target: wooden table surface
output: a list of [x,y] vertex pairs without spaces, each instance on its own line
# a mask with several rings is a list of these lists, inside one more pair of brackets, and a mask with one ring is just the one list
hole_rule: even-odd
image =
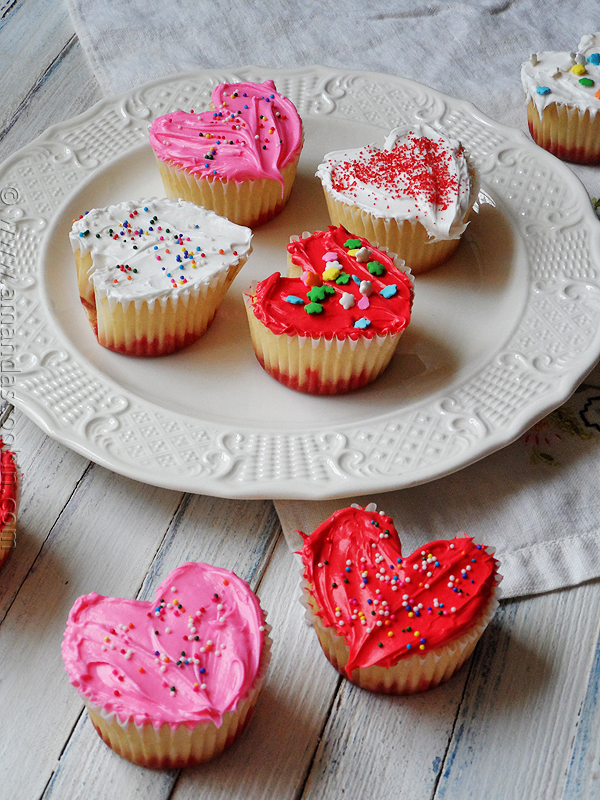
[[[49,438],[22,414],[4,402],[2,434],[14,447],[24,476],[16,546],[0,575],[0,800],[59,798],[229,799],[276,798],[375,800],[386,798],[516,798],[527,800],[600,797],[600,706],[597,701],[600,672],[600,581],[559,592],[503,602],[472,658],[449,683],[423,695],[399,698],[371,695],[343,680],[326,661],[299,605],[298,565],[285,542],[272,501],[215,499],[152,487],[113,474]],[[273,658],[251,727],[223,756],[204,766],[184,770],[156,772],[138,768],[117,756],[101,742],[63,668],[60,647],[67,614],[77,596],[94,591],[115,596],[148,598],[168,573],[186,560],[205,561],[236,570],[258,592],[273,629]],[[50,126],[88,109],[101,95],[62,2],[47,0],[3,0],[0,7],[0,79],[2,102],[0,161],[6,158]]]

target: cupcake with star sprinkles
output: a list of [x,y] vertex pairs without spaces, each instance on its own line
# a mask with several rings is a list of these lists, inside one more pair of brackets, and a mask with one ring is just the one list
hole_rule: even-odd
[[154,768],[177,768],[205,762],[219,754],[239,736],[252,715],[270,658],[270,630],[258,600],[247,584],[231,571],[191,561],[174,570],[158,588],[153,602],[104,597],[95,593],[78,598],[70,612],[62,646],[63,659],[72,685],[76,687],[101,738],[117,753],[137,765]]
[[414,294],[412,276],[394,255],[372,246],[366,239],[352,236],[342,227],[330,226],[328,230],[293,238],[288,247],[290,265],[287,278],[275,273],[251,288],[244,296],[252,341],[257,359],[266,372],[285,386],[308,394],[335,395],[358,389],[374,381],[387,367],[410,320]]
[[294,180],[303,144],[303,128],[301,120],[292,102],[277,92],[272,80],[261,83],[227,83],[216,86],[212,93],[211,109],[200,113],[178,110],[154,119],[149,134],[167,197],[187,199],[212,210],[238,224],[253,227],[263,224],[280,212],[287,203]]
[[375,144],[352,150],[332,152],[326,155],[316,172],[322,183],[331,223],[345,226],[352,234],[364,237],[398,254],[415,275],[424,272],[448,260],[456,249],[478,195],[478,179],[461,143],[424,124],[396,128],[388,135],[382,150]]
[[0,441],[0,568],[4,564],[14,547],[17,517],[19,486],[17,467],[14,454]]
[[99,343],[110,350],[134,356],[156,356],[168,354],[194,343],[209,327],[229,287],[252,251],[250,230],[186,201],[149,199],[133,202],[129,201],[88,212],[73,223],[70,239],[76,262],[80,298]]
[[559,158],[575,163],[593,165],[600,164],[600,58],[600,32],[583,36],[576,52],[558,52],[546,51],[533,54],[528,61],[522,64],[521,77],[527,101],[527,113],[529,129],[535,142]]
[[360,687],[371,691],[402,695],[428,690],[449,679],[470,655],[498,606],[498,563],[489,549],[465,535],[426,544],[409,556],[403,556],[399,537],[392,520],[371,504],[364,508],[356,505],[337,511],[310,535],[302,534],[303,602],[327,658],[342,675]]

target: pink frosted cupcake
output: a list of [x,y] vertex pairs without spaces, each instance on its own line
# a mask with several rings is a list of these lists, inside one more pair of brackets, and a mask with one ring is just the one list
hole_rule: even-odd
[[64,661],[71,683],[78,689],[99,735],[116,753],[138,765],[155,768],[176,768],[204,762],[218,755],[237,738],[249,721],[261,687],[270,657],[269,629],[257,598],[246,583],[230,571],[191,561],[174,570],[158,588],[153,602],[104,597],[94,593],[79,597],[70,612],[62,648]]
[[213,90],[211,110],[200,113],[175,111],[155,119],[150,128],[150,143],[155,153],[167,197],[185,199],[210,209],[240,225],[254,227],[267,221],[280,212],[287,202],[294,180],[303,142],[302,122],[292,102],[277,92],[272,80],[260,84],[252,83],[220,84]]
[[301,551],[304,573],[304,602],[327,658],[344,676],[362,688],[377,692],[404,694],[427,690],[450,678],[471,653],[497,607],[498,563],[487,549],[466,536],[426,544],[408,557],[403,557],[398,534],[391,519],[371,505],[364,508],[353,506],[336,512],[310,535],[305,535]]

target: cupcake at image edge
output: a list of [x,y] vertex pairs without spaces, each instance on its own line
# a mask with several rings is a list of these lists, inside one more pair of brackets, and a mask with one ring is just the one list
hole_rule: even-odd
[[7,449],[0,439],[0,563],[0,568],[4,564],[14,547],[17,517],[19,486],[18,474],[14,453]]
[[73,222],[70,239],[75,259],[80,297],[93,331],[102,346],[122,354],[138,356],[158,356],[172,353],[197,341],[209,327],[231,284],[251,253],[252,231],[187,201],[152,198],[135,202],[128,201],[88,212]]
[[152,122],[149,135],[167,197],[185,199],[210,209],[240,225],[255,227],[270,220],[284,208],[291,192],[303,143],[303,128],[301,120],[292,102],[277,92],[272,80],[261,83],[227,83],[214,87],[210,110],[198,113],[177,110],[159,117]]
[[352,236],[342,227],[330,226],[328,230],[293,238],[288,247],[290,265],[287,278],[275,273],[251,288],[244,296],[252,341],[256,356],[262,367],[279,382],[301,392],[320,395],[335,395],[355,390],[376,380],[390,362],[402,334],[410,322],[414,294],[412,276],[393,255],[372,246],[366,239]]
[[576,52],[559,52],[545,51],[534,54],[521,66],[521,78],[527,101],[527,114],[530,133],[537,144],[556,156],[569,162],[592,165],[600,163],[600,69],[600,32],[583,36]]
[[327,658],[343,676],[362,688],[370,691],[402,695],[428,690],[449,679],[471,654],[498,605],[498,564],[489,549],[466,536],[428,543],[406,558],[402,556],[398,534],[391,520],[371,504],[364,508],[353,506],[337,511],[310,535],[302,534],[303,602]]
[[119,755],[140,766],[155,768],[180,768],[204,762],[222,753],[241,733],[251,717],[270,660],[270,630],[258,600],[247,584],[232,572],[205,564],[189,562],[174,570],[158,588],[153,602],[104,597],[95,593],[78,598],[70,612],[62,646],[63,659],[72,685],[76,687],[102,740]]
[[331,222],[396,253],[416,275],[447,261],[457,248],[478,194],[478,179],[461,143],[425,124],[394,128],[386,139],[383,149],[373,145],[351,150],[330,152],[316,170],[322,184]]

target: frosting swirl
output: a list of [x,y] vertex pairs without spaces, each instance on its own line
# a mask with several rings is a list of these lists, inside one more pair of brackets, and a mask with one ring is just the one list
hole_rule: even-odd
[[373,144],[362,148],[328,153],[316,172],[324,188],[335,200],[356,207],[376,217],[422,223],[431,239],[458,239],[466,227],[464,220],[472,201],[473,186],[468,162],[461,143],[424,124],[396,128],[390,132],[382,149]]
[[172,727],[183,724],[190,728],[201,722],[211,721],[220,726],[224,712],[237,709],[238,702],[246,697],[260,675],[261,653],[266,635],[264,616],[257,598],[246,583],[230,571],[200,563],[188,562],[172,572],[158,588],[154,602],[105,597],[92,593],[78,598],[70,612],[62,646],[63,658],[71,683],[106,716],[115,715],[124,723],[132,719],[138,726],[150,722],[157,728],[166,722]]
[[471,628],[483,611],[495,590],[497,562],[482,545],[475,545],[469,536],[428,543],[408,557],[402,557],[400,540],[392,520],[371,506],[364,508],[353,506],[336,512],[310,535],[303,534],[302,560],[307,588],[316,606],[315,612],[324,625],[345,638],[349,648],[349,658],[346,668],[348,676],[356,669],[375,665],[389,667],[414,654],[425,654],[449,643]]
[[260,84],[252,83],[223,84],[216,86],[212,93],[212,110],[199,113],[175,111],[155,119],[150,126],[150,143],[158,158],[184,169],[197,177],[215,178],[239,182],[264,178],[276,180],[283,186],[282,169],[296,159],[302,146],[302,123],[293,103],[276,91],[274,82],[269,80]]

